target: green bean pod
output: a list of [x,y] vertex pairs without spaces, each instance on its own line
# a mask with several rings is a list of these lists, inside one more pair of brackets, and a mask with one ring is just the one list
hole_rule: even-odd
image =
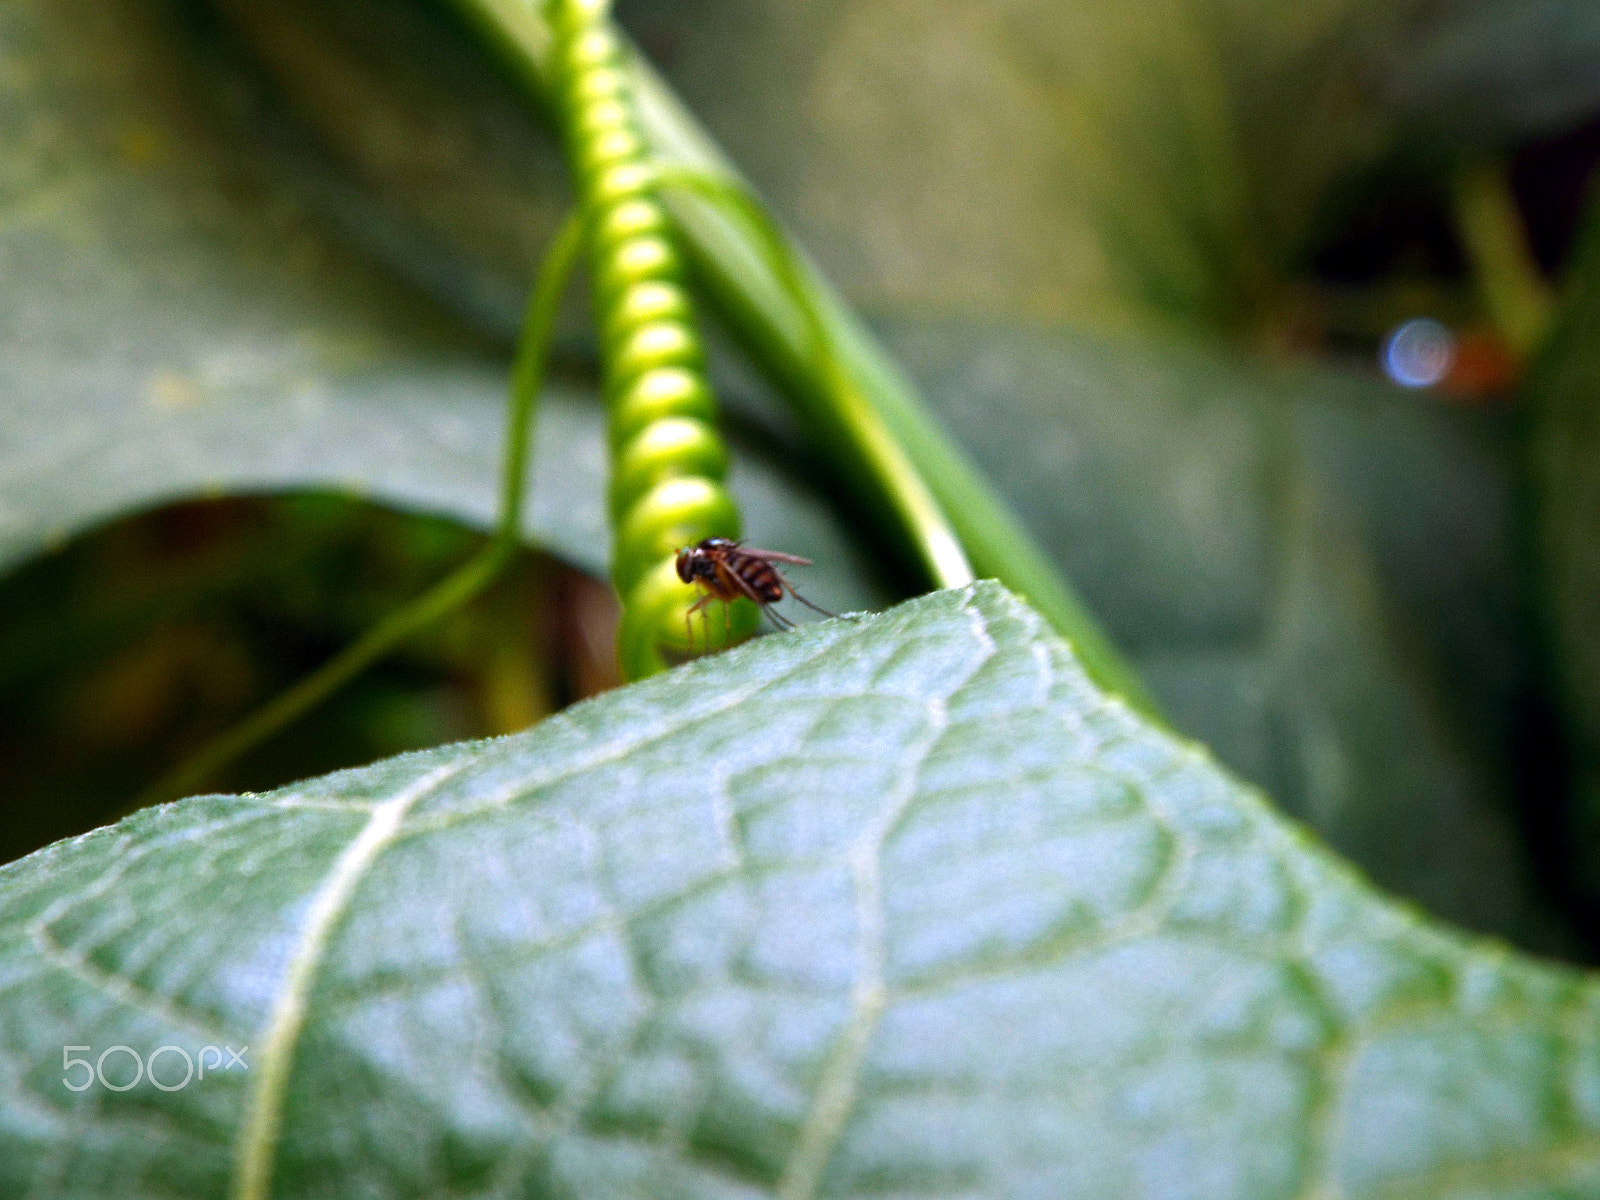
[[705,372],[703,345],[683,283],[683,267],[667,216],[657,197],[652,172],[605,0],[554,0],[551,12],[569,157],[589,227],[593,300],[601,347],[611,471],[612,580],[623,606],[617,649],[624,676],[636,679],[663,669],[669,661],[728,644],[753,632],[760,613],[746,600],[690,623],[686,612],[699,593],[677,577],[674,552],[710,536],[739,537],[739,510],[723,484],[729,458],[715,426],[716,406]]

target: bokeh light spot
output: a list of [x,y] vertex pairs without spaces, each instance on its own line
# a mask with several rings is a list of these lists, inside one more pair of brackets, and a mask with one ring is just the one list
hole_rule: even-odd
[[1451,330],[1432,318],[1414,318],[1399,325],[1386,340],[1381,358],[1384,370],[1394,382],[1409,388],[1430,387],[1440,382],[1448,373],[1455,358],[1456,342]]

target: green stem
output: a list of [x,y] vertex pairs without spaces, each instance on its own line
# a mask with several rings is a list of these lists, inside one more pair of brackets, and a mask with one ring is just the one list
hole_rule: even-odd
[[[915,389],[799,250],[790,248],[801,288],[819,315],[840,368],[926,485],[954,529],[977,574],[995,577],[1026,598],[1074,647],[1092,679],[1150,717],[1160,719],[1150,695],[1017,517],[933,418]],[[826,366],[812,352],[807,319],[782,281],[765,268],[769,257],[759,235],[725,205],[687,192],[664,197],[707,295],[751,357],[808,418],[829,411],[833,389]],[[625,63],[643,131],[656,160],[746,186],[671,91],[636,54]],[[541,109],[550,113],[555,87],[551,32],[538,7],[527,0],[454,0],[460,10],[482,30]]]
[[1540,348],[1553,322],[1555,299],[1534,258],[1503,166],[1491,163],[1473,163],[1460,170],[1455,178],[1454,203],[1457,229],[1475,270],[1477,284],[1487,310],[1509,346],[1526,362]]
[[532,294],[513,367],[503,466],[500,514],[491,543],[453,573],[373,627],[343,651],[178,764],[135,797],[124,812],[187,794],[198,788],[227,765],[292,723],[408,638],[459,608],[485,588],[511,559],[520,541],[531,429],[561,295],[583,247],[586,223],[581,212],[568,217],[545,257]]

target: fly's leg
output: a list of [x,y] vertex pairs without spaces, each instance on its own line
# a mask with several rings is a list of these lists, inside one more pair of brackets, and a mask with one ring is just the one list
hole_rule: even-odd
[[813,603],[798,593],[788,581],[784,578],[783,585],[790,596],[805,606],[826,617],[837,619],[840,616]]
[[[708,622],[708,614],[707,607],[713,598],[710,594],[704,594],[685,610],[686,642],[690,656],[694,655],[692,628],[692,614],[698,611],[702,613],[703,622]],[[707,625],[706,632],[706,651],[710,649],[709,629]]]

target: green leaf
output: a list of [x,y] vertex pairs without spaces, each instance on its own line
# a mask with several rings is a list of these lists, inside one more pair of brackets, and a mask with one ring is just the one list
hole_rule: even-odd
[[[200,797],[149,811],[0,869],[0,1191],[7,1195],[156,1196],[927,1196],[1578,1198],[1600,1189],[1600,981],[1444,932],[1380,898],[1191,746],[1150,728],[1090,687],[1067,647],[995,584],[762,641],[578,706],[520,736],[416,753],[260,796]],[[246,1064],[172,1090],[64,1086],[63,1054],[102,1064],[110,1084],[128,1082],[134,1054],[246,1045]],[[155,1064],[169,1088],[185,1074],[178,1051]]]
[[[637,0],[617,14],[695,113],[855,304],[1072,319],[1103,328],[1171,319],[1229,327],[1252,315],[1296,251],[1328,184],[1370,164],[1390,143],[1390,131],[1361,80],[1401,4],[1352,0],[1262,10],[1254,1],[1133,0],[1116,6],[1036,0],[1001,7],[883,0],[800,10],[781,3],[710,0],[692,6]],[[527,265],[519,222],[550,220],[549,145],[529,136],[458,35],[423,3],[215,0],[229,33],[258,65],[273,102],[342,166],[344,203],[389,232],[388,256],[402,271],[429,263],[435,291],[469,307],[508,293]],[[402,150],[370,129],[415,130]],[[519,18],[517,3],[487,6]]]
[[[142,5],[93,6],[90,18],[67,0],[29,0],[0,11],[0,42],[11,56],[0,111],[14,135],[0,152],[9,213],[0,231],[0,326],[7,348],[0,371],[0,566],[118,513],[196,494],[329,487],[486,528],[493,524],[507,381],[504,359],[443,317],[433,305],[345,249],[307,209],[311,181],[260,169],[256,147],[213,121],[218,96],[193,79],[183,29]],[[576,564],[603,575],[609,550],[603,495],[604,458],[598,409],[579,387],[554,388],[539,418],[530,505],[532,537]],[[882,587],[817,494],[780,467],[783,449],[757,452],[747,439],[734,472],[751,536],[817,559],[816,600],[840,608],[882,601]]]
[[898,319],[877,324],[883,340],[1103,619],[1176,728],[1200,741],[1379,881],[1448,918],[1549,952],[1564,944],[1551,920],[1505,797],[1514,793],[1512,730],[1529,671],[1522,640],[1511,424],[1502,416],[1445,407],[1391,387],[1318,370],[1253,370],[1206,349],[1141,346],[1075,332],[956,320]]
[[1561,133],[1592,116],[1600,101],[1600,11],[1585,0],[1456,0],[1449,4],[1421,9],[1423,15],[1395,51],[1388,86],[1394,104],[1412,122],[1491,144]]
[[[820,8],[741,0],[703,0],[695,6],[639,0],[618,6],[620,19],[706,127],[856,305],[1075,320],[1101,329],[1173,320],[1208,328],[1261,318],[1281,275],[1291,269],[1329,187],[1368,167],[1393,145],[1393,130],[1367,80],[1408,2],[1344,0],[1263,10],[1256,1],[1132,0],[1119,5],[1031,0],[1002,7],[881,0]],[[526,229],[547,226],[562,188],[553,149],[466,39],[427,2],[215,0],[225,41],[256,68],[255,83],[271,113],[330,161],[325,198],[398,270],[498,329],[514,319],[505,300],[529,270]],[[670,158],[703,135],[669,119],[651,128]],[[485,5],[512,23],[533,12],[515,3]]]

